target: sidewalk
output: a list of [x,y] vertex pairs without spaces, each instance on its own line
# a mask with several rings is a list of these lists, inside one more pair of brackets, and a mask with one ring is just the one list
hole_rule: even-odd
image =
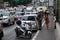
[[56,25],[56,29],[55,32],[56,40],[60,40],[60,25],[57,21]]

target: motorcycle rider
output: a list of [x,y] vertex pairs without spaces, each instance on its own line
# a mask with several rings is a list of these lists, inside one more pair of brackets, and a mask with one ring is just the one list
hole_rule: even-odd
[[[24,27],[25,28],[21,27],[21,21],[19,20],[17,20],[16,24],[18,25],[18,29],[19,27],[21,31],[24,35],[27,33],[27,29]],[[17,33],[19,33],[18,31]]]

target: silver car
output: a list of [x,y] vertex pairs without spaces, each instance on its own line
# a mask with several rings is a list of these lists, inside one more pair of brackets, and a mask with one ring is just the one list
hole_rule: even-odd
[[5,11],[1,14],[3,14],[3,24],[8,24],[9,25],[14,24],[15,13],[10,13],[9,11]]
[[38,29],[37,24],[37,20],[36,19],[37,15],[35,14],[28,14],[30,15],[27,14],[25,15],[21,18],[21,23],[22,21],[21,25],[22,27],[26,27],[28,31],[29,30],[37,30]]

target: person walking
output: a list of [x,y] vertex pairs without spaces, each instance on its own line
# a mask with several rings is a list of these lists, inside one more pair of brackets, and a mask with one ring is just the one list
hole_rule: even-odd
[[38,20],[39,30],[43,29],[42,28],[42,22],[43,12],[42,7],[38,13],[37,20]]
[[45,21],[47,30],[48,30],[49,20],[48,16],[49,12],[47,9],[45,12]]

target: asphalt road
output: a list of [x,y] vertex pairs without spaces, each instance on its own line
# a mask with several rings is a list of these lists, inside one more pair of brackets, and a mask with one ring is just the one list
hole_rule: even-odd
[[[4,34],[4,36],[2,40],[30,40],[32,39],[27,39],[21,38],[17,38],[14,30],[17,25],[16,24],[14,25],[3,28]],[[32,35],[32,38],[35,34],[34,32]]]

